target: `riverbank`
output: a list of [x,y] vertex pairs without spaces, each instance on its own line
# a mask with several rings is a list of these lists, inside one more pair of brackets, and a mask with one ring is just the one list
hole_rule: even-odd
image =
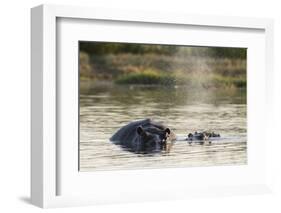
[[117,54],[95,55],[90,56],[82,52],[80,54],[80,80],[105,81],[111,81],[117,84],[142,84],[147,85],[151,84],[156,85],[165,85],[169,86],[180,85],[189,85],[190,87],[217,88],[231,87],[246,88],[246,59],[228,58],[205,57],[174,55],[140,54]]
[[224,76],[217,74],[192,74],[186,75],[182,73],[180,74],[173,73],[171,74],[161,73],[153,71],[146,71],[139,73],[132,73],[118,77],[114,82],[118,84],[128,84],[161,85],[170,86],[181,85],[185,85],[191,87],[198,88],[218,88],[227,87],[246,88],[246,78],[239,76],[238,77]]

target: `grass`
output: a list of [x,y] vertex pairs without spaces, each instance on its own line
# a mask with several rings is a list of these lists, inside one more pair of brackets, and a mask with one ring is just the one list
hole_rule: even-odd
[[187,75],[176,73],[172,74],[168,74],[155,71],[151,70],[147,70],[137,73],[132,73],[120,76],[114,83],[121,84],[132,84],[155,85],[163,85],[167,86],[184,85],[192,87],[202,87],[206,88],[221,87],[229,87],[246,88],[246,79],[239,77],[231,77],[214,74],[203,75],[197,74]]
[[168,74],[160,73],[154,71],[146,70],[147,71],[136,73],[132,73],[120,76],[117,79],[115,82],[118,84],[142,84],[147,85],[151,84],[158,85],[173,85],[175,84],[175,80],[174,76]]
[[93,55],[89,57],[86,53],[80,52],[80,79],[88,79],[92,81],[96,80],[111,81],[120,84],[133,84],[156,85],[165,85],[169,86],[178,85],[187,85],[191,87],[218,88],[227,87],[246,88],[246,59],[221,58],[192,56],[186,57],[180,54],[172,56],[152,54],[109,54],[101,56]]

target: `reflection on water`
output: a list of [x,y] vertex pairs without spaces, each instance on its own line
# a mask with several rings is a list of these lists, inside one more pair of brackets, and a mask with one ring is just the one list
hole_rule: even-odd
[[[239,165],[247,163],[246,128],[246,91],[230,89],[226,90],[207,90],[202,88],[194,90],[187,87],[178,87],[126,86],[118,86],[104,83],[94,84],[80,82],[80,171],[110,170],[117,169],[131,169],[154,168],[195,166],[228,165]],[[126,151],[117,145],[110,142],[109,139],[119,128],[134,120],[140,120],[146,118],[151,118],[156,121],[160,121],[174,131],[179,138],[183,138],[190,132],[206,130],[211,130],[221,134],[222,139],[209,144],[209,143],[202,144],[194,143],[190,144],[185,141],[179,141],[175,142],[168,152],[164,152],[152,155],[137,154]]]

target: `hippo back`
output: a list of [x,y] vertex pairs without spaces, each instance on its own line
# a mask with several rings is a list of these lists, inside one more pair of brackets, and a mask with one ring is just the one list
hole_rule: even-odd
[[[149,149],[153,150],[158,146],[153,147],[143,146],[145,145],[144,141],[141,140],[140,137],[139,133],[137,132],[137,128],[142,127],[143,131],[147,131],[151,134],[158,135],[163,134],[163,133],[167,128],[164,126],[155,122],[154,122],[150,119],[144,119],[146,120],[135,121],[128,124],[118,130],[110,139],[113,143],[121,145],[123,148],[127,148],[131,151],[139,151],[142,149]],[[174,133],[170,134],[174,139],[175,137]],[[157,148],[161,149],[162,146]]]
[[152,121],[150,119],[146,119],[144,120],[143,120],[132,122],[121,128],[110,138],[110,140],[116,143],[121,143],[127,141],[132,141],[137,137],[137,133],[136,130],[138,126],[141,126],[146,125]]

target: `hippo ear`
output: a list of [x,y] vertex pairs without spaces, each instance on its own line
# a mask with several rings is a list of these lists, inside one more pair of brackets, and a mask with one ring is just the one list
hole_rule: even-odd
[[166,128],[165,131],[166,133],[170,134],[171,132],[169,128]]
[[139,135],[143,135],[145,133],[144,129],[140,126],[137,127],[137,132]]

